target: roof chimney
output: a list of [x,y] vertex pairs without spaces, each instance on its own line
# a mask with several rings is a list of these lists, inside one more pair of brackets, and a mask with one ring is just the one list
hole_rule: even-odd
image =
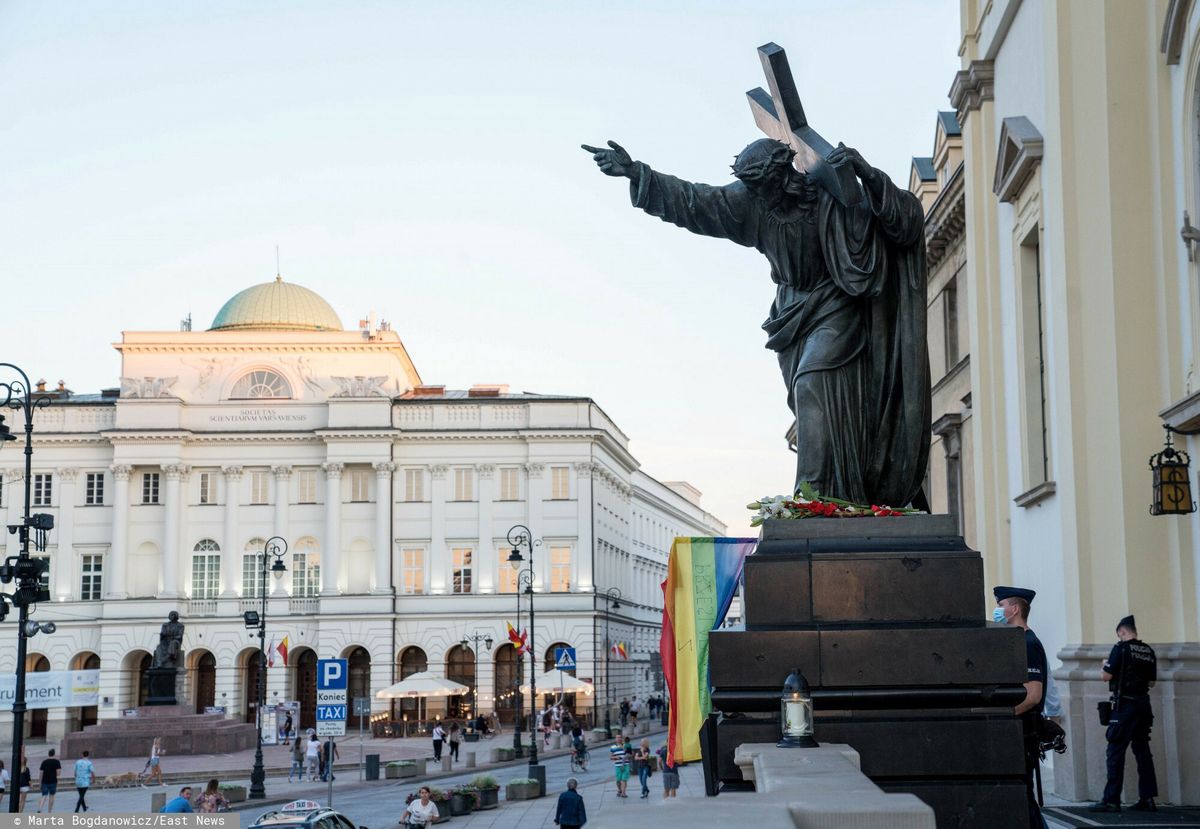
[[445,397],[445,385],[418,385],[413,388],[411,393],[413,397]]
[[506,384],[474,384],[468,391],[468,397],[476,398],[479,397],[497,397],[508,393],[509,386]]

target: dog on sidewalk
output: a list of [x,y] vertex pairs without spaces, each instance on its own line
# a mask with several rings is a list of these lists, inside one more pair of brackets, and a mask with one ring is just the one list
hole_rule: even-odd
[[109,788],[130,787],[138,785],[138,773],[130,771],[125,773],[108,775],[104,779],[104,784],[105,788]]

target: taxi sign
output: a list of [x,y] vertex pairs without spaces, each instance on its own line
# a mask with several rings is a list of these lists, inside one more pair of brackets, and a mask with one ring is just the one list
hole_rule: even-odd
[[322,808],[321,804],[317,801],[300,799],[293,801],[283,806],[279,811],[292,812],[306,812]]

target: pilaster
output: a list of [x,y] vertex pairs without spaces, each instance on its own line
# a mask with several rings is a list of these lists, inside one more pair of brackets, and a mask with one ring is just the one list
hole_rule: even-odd
[[271,468],[276,481],[274,511],[273,534],[287,540],[289,531],[290,480],[293,468],[289,465],[279,465]]
[[321,596],[337,595],[339,591],[338,584],[340,568],[340,543],[341,497],[341,477],[344,467],[342,463],[329,462],[322,465],[325,476],[325,537],[321,552]]
[[372,592],[378,594],[391,594],[393,589],[391,573],[392,551],[392,483],[397,464],[390,462],[378,462],[373,465],[377,475],[374,568]]
[[[530,462],[525,465],[528,478],[528,498],[527,502],[528,518],[527,524],[535,539],[543,536],[543,508],[545,463]],[[543,558],[548,553],[538,553],[543,549],[535,545],[531,551],[531,563],[534,568],[534,579],[533,590],[542,591],[548,574],[545,570]]]
[[180,567],[181,479],[187,467],[175,464],[161,466],[166,479],[165,492],[165,514],[162,561],[162,590],[159,594],[159,598],[177,598],[182,594],[179,577]]
[[57,523],[57,540],[54,564],[54,595],[57,600],[64,601],[72,597],[73,593],[72,585],[75,581],[75,557],[73,547],[73,526],[76,495],[76,482],[79,470],[73,467],[57,469],[57,476],[59,483],[59,509]]
[[478,543],[476,556],[477,592],[488,594],[495,592],[495,583],[497,560],[493,542],[493,510],[495,465],[483,464],[477,468],[478,486]]
[[129,490],[129,479],[133,468],[128,465],[120,464],[109,466],[114,480],[112,540],[103,578],[105,589],[105,599],[117,600],[127,598],[127,568],[128,522],[130,501]]
[[238,517],[240,498],[240,484],[244,468],[238,465],[222,467],[225,489],[224,518],[225,530],[221,561],[221,575],[222,597],[231,598],[238,596],[241,575],[240,560],[240,537],[238,523]]
[[571,585],[580,592],[591,592],[594,585],[593,566],[594,562],[592,526],[592,474],[596,466],[589,462],[575,464],[577,492],[577,545],[572,560]]
[[431,520],[429,560],[430,576],[430,592],[435,595],[448,593],[448,553],[445,542],[445,510],[447,465],[438,464],[429,466],[431,477]]

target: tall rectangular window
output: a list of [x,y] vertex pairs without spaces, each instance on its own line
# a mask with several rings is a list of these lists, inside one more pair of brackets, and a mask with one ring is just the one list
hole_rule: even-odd
[[418,595],[424,592],[425,575],[424,548],[402,548],[401,553],[401,593],[409,595]]
[[33,474],[32,499],[32,506],[50,506],[52,495],[52,482],[53,478],[52,474]]
[[516,594],[518,575],[507,560],[511,552],[511,547],[501,546],[497,551],[498,566],[497,593]]
[[351,497],[350,498],[351,502],[367,502],[369,499],[369,473],[365,470],[352,470],[350,473]]
[[198,476],[198,503],[202,505],[209,505],[216,503],[216,496],[213,475],[211,472],[201,472]]
[[424,501],[424,470],[417,468],[405,468],[404,487],[404,501],[409,502],[419,502]]
[[103,472],[91,472],[86,474],[85,485],[85,505],[103,505],[104,501],[104,483],[105,477]]
[[262,557],[260,553],[244,553],[242,559],[243,564],[242,573],[241,593],[243,597],[256,598],[261,597],[262,580]]
[[314,597],[318,595],[320,590],[320,560],[319,553],[306,553],[302,552],[292,554],[292,597]]
[[473,550],[469,548],[453,548],[452,553],[452,593],[457,594],[472,594],[472,564]]
[[959,341],[957,277],[952,277],[947,283],[943,290],[943,329],[945,344],[946,368],[947,373],[957,364],[960,358]]
[[566,500],[570,498],[569,474],[569,467],[563,466],[553,466],[551,469],[551,499],[556,500]]
[[268,472],[264,470],[251,471],[250,478],[251,490],[250,503],[254,505],[264,505],[269,503],[269,483]]
[[474,469],[468,467],[466,468],[456,468],[454,471],[454,501],[474,501],[473,484]]
[[160,504],[160,473],[156,472],[146,472],[142,474],[142,504]]
[[303,504],[315,504],[317,501],[317,473],[315,469],[301,469],[297,475],[298,497],[298,503]]
[[86,601],[100,600],[102,588],[102,575],[103,555],[82,555],[81,560],[81,572],[80,599]]
[[220,553],[201,553],[193,555],[192,564],[191,599],[217,599],[220,589]]
[[1041,270],[1039,230],[1034,226],[1019,247],[1020,287],[1020,347],[1022,388],[1024,453],[1026,459],[1025,480],[1026,488],[1031,489],[1051,479],[1050,458],[1050,441],[1048,417],[1048,383],[1047,379],[1045,313],[1043,305],[1044,289]]
[[520,500],[520,492],[519,469],[515,467],[503,467],[499,469],[499,496],[498,500],[505,501],[515,501]]
[[551,592],[570,592],[571,566],[571,547],[551,547],[550,554],[551,571],[550,576],[550,586]]

